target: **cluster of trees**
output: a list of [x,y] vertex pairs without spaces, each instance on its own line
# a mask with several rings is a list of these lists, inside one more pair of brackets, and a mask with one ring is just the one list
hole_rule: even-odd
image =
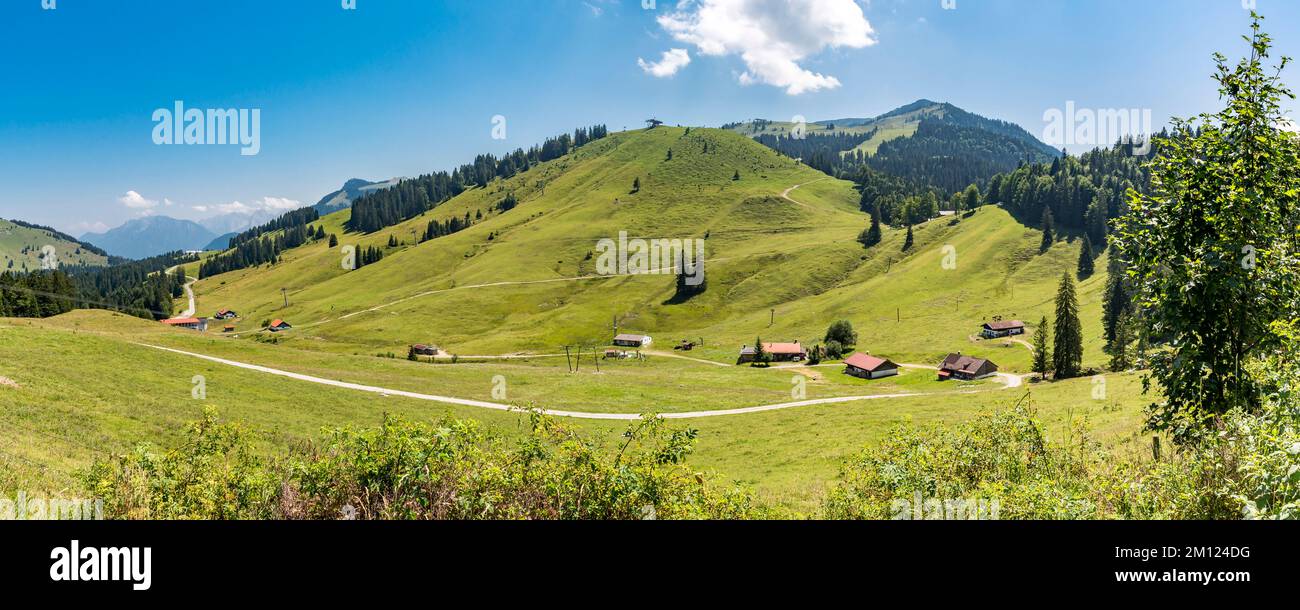
[[287,230],[305,226],[319,220],[319,212],[310,206],[285,213],[278,218],[260,226],[249,229],[231,238],[228,248],[235,248],[243,244],[257,239],[266,234],[282,230]]
[[564,156],[578,147],[607,136],[608,132],[604,125],[597,125],[547,139],[542,145],[515,151],[500,159],[488,154],[477,156],[472,164],[463,165],[451,172],[437,172],[402,181],[392,187],[364,195],[352,203],[352,215],[348,224],[349,230],[370,233],[418,216],[470,188],[487,186],[494,179],[511,177],[541,163]]
[[56,270],[50,271],[43,270],[29,273],[18,273],[6,272],[0,273],[0,317],[41,318],[62,314],[75,309],[79,303],[77,287],[64,272]]
[[326,237],[322,228],[318,227],[314,230],[303,224],[295,224],[283,229],[281,233],[262,235],[254,238],[241,240],[238,244],[232,239],[232,249],[222,254],[210,258],[201,264],[199,270],[200,279],[264,264],[276,264],[283,252]]
[[[1016,137],[972,125],[956,123],[950,117],[945,119],[922,119],[912,137],[893,139],[882,143],[875,154],[866,157],[865,162],[869,167],[925,186],[937,188],[944,192],[958,191],[973,183],[981,183],[997,173],[1008,171],[1025,162],[1037,163],[1052,158],[1035,144],[1032,138]],[[1002,122],[978,118],[990,124],[998,124]]]
[[359,250],[356,254],[355,268],[358,269],[367,265],[376,263],[382,260],[384,256],[383,250],[372,246]]
[[[1010,172],[993,176],[988,182],[985,194],[986,201],[1000,204],[1024,224],[1052,229],[1054,236],[1067,233],[1087,235],[1095,246],[1106,245],[1109,221],[1123,215],[1127,208],[1126,198],[1129,191],[1147,192],[1150,182],[1149,170],[1145,167],[1157,152],[1157,146],[1152,146],[1149,155],[1134,155],[1130,145],[1118,142],[1114,147],[1094,150],[1077,157],[1066,155],[1049,163],[1025,164]],[[1052,220],[1049,226],[1046,220],[1049,214]]]
[[474,221],[468,211],[463,217],[454,217],[441,221],[434,219],[429,222],[421,239],[421,244],[422,242],[453,234],[472,226]]
[[[1076,288],[1073,280],[1068,273],[1062,276],[1055,304],[1055,319],[1053,324],[1044,316],[1038,326],[1032,343],[1034,350],[1033,370],[1044,377],[1051,371],[1056,379],[1067,379],[1080,376],[1083,372],[1083,342],[1082,327],[1078,313],[1079,309]],[[1049,352],[1048,339],[1050,334],[1052,342]]]
[[[172,301],[184,294],[183,287],[186,281],[182,270],[178,266],[195,261],[197,257],[177,251],[144,259],[126,262],[106,267],[77,266],[67,268],[68,276],[76,287],[77,294],[81,300],[75,306],[114,310],[138,317],[159,320],[169,318],[173,312]],[[167,273],[172,267],[177,267],[176,271]]]
[[864,133],[829,133],[821,132],[804,134],[804,136],[763,134],[757,137],[756,141],[791,158],[800,159],[808,166],[833,176],[843,176],[862,163],[863,157],[860,151],[854,154],[845,155],[841,152],[852,150],[875,135],[877,130]]

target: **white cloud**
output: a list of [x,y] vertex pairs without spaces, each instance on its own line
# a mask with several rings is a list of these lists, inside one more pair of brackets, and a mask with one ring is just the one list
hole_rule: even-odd
[[69,233],[73,235],[83,235],[89,233],[106,233],[110,228],[107,224],[101,221],[82,221],[73,225]]
[[674,12],[658,17],[659,25],[676,40],[695,45],[700,53],[709,56],[738,55],[748,68],[738,77],[742,84],[765,84],[783,88],[789,96],[839,87],[841,82],[833,76],[813,72],[801,66],[799,62],[828,48],[862,48],[875,44],[874,32],[855,0],[681,0]]
[[159,202],[156,200],[147,199],[137,192],[132,190],[117,199],[118,201],[127,207],[132,209],[143,210],[148,210],[157,206]]
[[191,208],[201,213],[213,212],[217,214],[238,214],[249,215],[266,212],[284,212],[304,207],[300,201],[277,197],[265,197],[248,203],[234,201],[227,203],[211,205],[196,205]]
[[682,68],[690,64],[691,60],[687,49],[673,49],[664,52],[658,62],[647,62],[641,58],[637,59],[638,66],[646,73],[658,78],[665,78],[673,76]]

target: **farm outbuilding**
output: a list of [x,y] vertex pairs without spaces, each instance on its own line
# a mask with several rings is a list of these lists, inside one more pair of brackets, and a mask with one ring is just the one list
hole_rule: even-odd
[[990,339],[1026,334],[1026,328],[1023,322],[1016,320],[1009,321],[996,321],[983,324],[981,335],[985,338]]
[[[763,348],[765,352],[771,355],[773,362],[800,362],[807,359],[807,350],[797,341],[789,343],[763,343]],[[745,345],[739,352],[738,364],[753,362],[755,358],[757,350],[753,347]]]
[[953,379],[964,380],[974,380],[994,376],[998,370],[998,366],[989,360],[964,355],[956,353],[948,356],[940,365],[938,375],[941,380]]
[[845,373],[849,375],[865,379],[876,379],[899,375],[899,366],[889,360],[861,353],[855,353],[844,361],[846,366]]
[[437,356],[440,352],[440,350],[437,346],[421,344],[416,344],[411,347],[411,351],[416,355],[431,356]]
[[613,340],[613,345],[624,347],[647,347],[652,344],[652,339],[649,335],[633,334],[625,334],[618,334]]
[[279,332],[291,330],[292,326],[288,323],[280,319],[275,319],[267,328],[272,332]]
[[175,328],[183,328],[202,332],[206,330],[207,324],[207,319],[192,318],[176,318],[165,320],[162,323]]

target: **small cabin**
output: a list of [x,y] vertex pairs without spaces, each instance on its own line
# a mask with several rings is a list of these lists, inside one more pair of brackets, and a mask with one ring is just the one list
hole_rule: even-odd
[[273,321],[268,328],[271,332],[281,332],[291,330],[292,326],[288,323],[282,320],[278,319]]
[[1026,328],[1023,322],[1016,320],[1009,321],[996,321],[983,324],[981,335],[987,339],[992,339],[1025,334]]
[[956,379],[961,380],[975,380],[990,377],[997,373],[999,367],[990,360],[965,356],[959,353],[955,353],[948,356],[940,365],[938,375],[940,380]]
[[231,333],[235,331],[236,329],[235,325],[231,324],[228,324],[223,327],[223,332],[226,333]]
[[648,347],[652,342],[651,336],[636,334],[620,334],[613,338],[613,345],[624,347]]
[[855,353],[844,361],[846,368],[844,372],[849,375],[865,379],[877,379],[899,375],[899,366],[888,359],[884,359],[861,353]]

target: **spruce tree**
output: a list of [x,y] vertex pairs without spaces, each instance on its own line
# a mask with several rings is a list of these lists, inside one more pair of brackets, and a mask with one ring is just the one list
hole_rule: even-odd
[[1078,304],[1074,280],[1066,272],[1062,277],[1056,300],[1055,328],[1052,360],[1055,377],[1059,379],[1066,379],[1079,376],[1082,366],[1083,345],[1081,324],[1078,315]]
[[1134,326],[1131,318],[1128,313],[1120,312],[1116,325],[1116,333],[1113,339],[1106,344],[1105,351],[1110,357],[1110,369],[1117,372],[1127,370],[1133,364],[1130,346],[1134,338]]
[[878,202],[873,208],[871,225],[859,235],[859,242],[868,248],[878,244],[881,240],[881,216]]
[[1054,220],[1050,208],[1045,208],[1042,219],[1042,230],[1043,234],[1040,246],[1040,253],[1044,253],[1049,250],[1055,241],[1054,226]]
[[1094,272],[1094,254],[1090,237],[1085,234],[1082,241],[1083,241],[1077,266],[1078,274],[1081,280],[1090,277]]
[[1050,363],[1050,358],[1048,342],[1048,335],[1051,331],[1047,317],[1043,316],[1036,330],[1032,343],[1034,351],[1033,365],[1032,370],[1044,377],[1048,374]]
[[907,230],[905,241],[901,250],[905,252],[911,249],[914,243],[913,230],[912,225],[909,224]]
[[1104,337],[1107,345],[1114,341],[1119,320],[1123,314],[1132,314],[1133,308],[1126,275],[1127,270],[1119,253],[1112,248],[1112,255],[1108,262],[1107,273],[1108,271],[1107,283],[1103,297],[1103,323]]

